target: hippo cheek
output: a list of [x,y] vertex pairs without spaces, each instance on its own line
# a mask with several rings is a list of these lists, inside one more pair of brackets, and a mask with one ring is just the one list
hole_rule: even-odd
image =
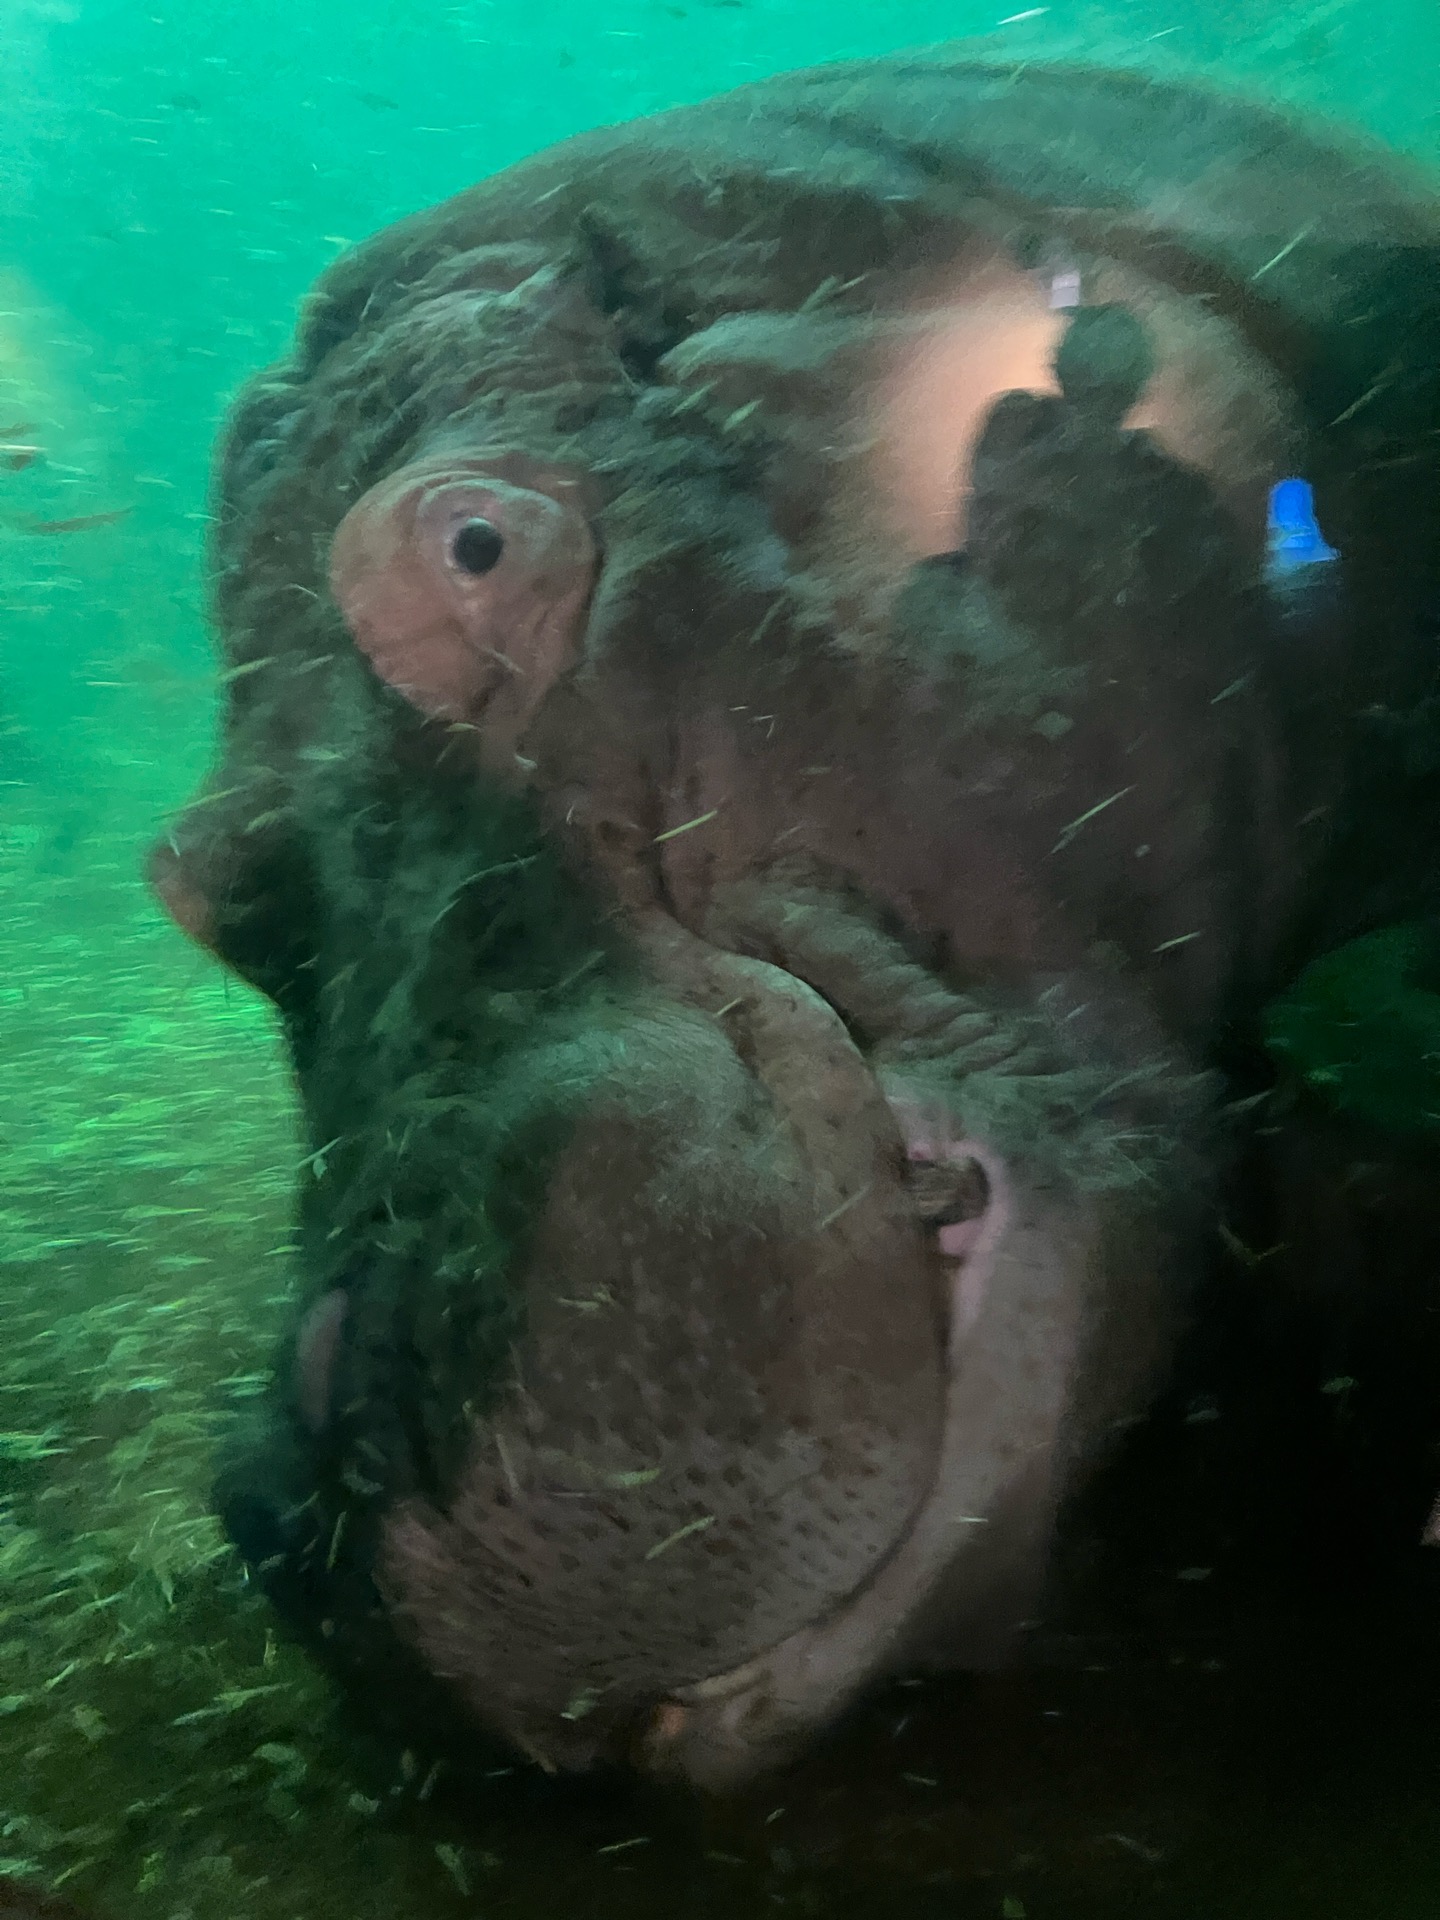
[[428,717],[464,722],[476,728],[481,760],[493,773],[514,774],[518,747],[546,692],[576,658],[598,565],[595,539],[578,503],[578,485],[550,469],[526,471],[513,455],[488,463],[447,460],[419,463],[386,480],[361,499],[340,524],[331,549],[330,586],[352,634],[381,677]]

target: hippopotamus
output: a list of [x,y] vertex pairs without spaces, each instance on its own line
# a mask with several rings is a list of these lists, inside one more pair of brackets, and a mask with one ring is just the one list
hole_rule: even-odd
[[[217,478],[214,607],[226,663],[222,745],[211,777],[151,857],[152,882],[178,925],[273,1002],[292,1059],[306,1139],[298,1205],[301,1288],[267,1401],[226,1446],[215,1497],[231,1537],[283,1617],[357,1698],[455,1722],[559,1773],[615,1766],[720,1789],[790,1759],[883,1676],[1003,1662],[1024,1642],[1067,1505],[1157,1393],[1205,1263],[1245,1101],[1264,1080],[1260,1010],[1314,953],[1423,903],[1431,821],[1364,723],[1424,700],[1440,545],[1440,202],[1398,160],[1198,86],[1080,68],[1001,68],[945,51],[819,68],[557,145],[354,249],[320,278],[288,358],[252,382],[230,418]],[[1275,521],[1277,487],[1314,505]]]

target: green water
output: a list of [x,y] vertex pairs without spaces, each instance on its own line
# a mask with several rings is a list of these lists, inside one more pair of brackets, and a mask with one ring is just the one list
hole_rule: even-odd
[[[1381,1613],[1343,1599],[1294,1621],[1217,1602],[1208,1582],[1156,1571],[1143,1633],[1097,1632],[1041,1672],[891,1693],[779,1788],[729,1808],[551,1790],[518,1773],[464,1783],[433,1777],[426,1757],[373,1753],[332,1723],[325,1689],[274,1635],[205,1511],[216,1422],[259,1389],[286,1295],[295,1147],[285,1072],[267,1013],[164,924],[138,883],[139,852],[209,757],[215,682],[201,610],[208,448],[229,394],[282,346],[303,289],[342,245],[570,131],[687,100],[789,66],[963,36],[1018,63],[1059,53],[1224,77],[1250,91],[1352,119],[1432,165],[1440,159],[1440,9],[1435,0],[1186,0],[1025,8],[903,0],[869,7],[814,0],[614,0],[606,7],[312,0],[0,0],[0,427],[38,454],[0,474],[0,1867],[114,1916],[280,1920],[480,1915],[745,1919],[770,1912],[903,1920],[1431,1916],[1440,1910],[1440,1611],[1400,1582]],[[33,526],[123,512],[114,522],[48,535]]]

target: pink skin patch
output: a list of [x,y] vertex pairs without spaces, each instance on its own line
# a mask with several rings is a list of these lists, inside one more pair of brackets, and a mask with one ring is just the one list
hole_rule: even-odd
[[301,1324],[295,1345],[295,1381],[298,1405],[303,1420],[312,1433],[319,1434],[329,1422],[331,1408],[332,1380],[335,1360],[348,1309],[348,1298],[344,1290],[336,1289],[326,1294],[309,1309]]
[[368,492],[344,518],[331,545],[331,589],[354,638],[381,677],[428,717],[470,723],[477,731],[481,761],[492,773],[516,779],[519,745],[539,705],[560,674],[576,660],[599,561],[576,475],[539,465],[517,452],[488,456],[435,455],[407,467]]
[[985,1176],[989,1197],[982,1215],[938,1228],[937,1237],[942,1256],[958,1265],[952,1279],[951,1348],[969,1332],[979,1314],[993,1268],[996,1249],[1005,1232],[1010,1212],[1010,1186],[1002,1158],[977,1140],[952,1136],[943,1110],[899,1097],[889,1100],[905,1140],[908,1159],[916,1163],[978,1164]]

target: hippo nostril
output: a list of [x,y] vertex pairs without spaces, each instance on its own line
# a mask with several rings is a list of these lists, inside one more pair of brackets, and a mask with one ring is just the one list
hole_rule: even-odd
[[463,571],[474,576],[482,576],[492,571],[503,556],[505,544],[503,535],[488,519],[476,517],[468,520],[459,527],[451,541],[451,557],[454,564]]
[[909,1169],[909,1181],[914,1205],[919,1218],[931,1229],[944,1228],[977,1219],[984,1214],[990,1198],[989,1185],[983,1168],[974,1159],[966,1158],[957,1162],[948,1160],[912,1163]]

